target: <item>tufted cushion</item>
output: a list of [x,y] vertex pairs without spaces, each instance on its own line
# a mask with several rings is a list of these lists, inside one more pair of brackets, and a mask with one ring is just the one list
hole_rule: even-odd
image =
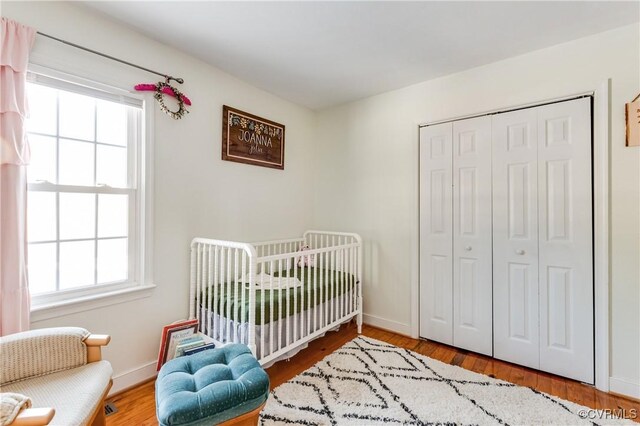
[[156,382],[156,402],[158,419],[161,426],[189,426],[217,424],[256,409],[266,401],[269,391],[269,378],[246,345],[232,344],[224,347],[208,350],[189,356],[180,357],[167,362],[161,369]]

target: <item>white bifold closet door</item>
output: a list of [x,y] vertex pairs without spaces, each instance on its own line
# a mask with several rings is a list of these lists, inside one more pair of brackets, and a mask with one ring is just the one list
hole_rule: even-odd
[[453,341],[455,346],[492,356],[492,253],[491,208],[491,117],[486,116],[453,122]]
[[423,337],[488,355],[492,355],[492,337],[491,182],[491,119],[487,116],[421,128],[421,178],[421,214],[421,323],[420,332]]
[[493,116],[493,239],[494,298],[494,357],[589,383],[594,381],[592,235],[591,135],[590,98],[584,98]]
[[420,128],[420,300],[420,335],[439,342],[453,345],[453,269],[452,204],[452,149],[453,123],[445,123]]
[[538,249],[538,215],[537,110],[532,108],[495,115],[492,128],[493,134],[493,245],[494,283],[493,288],[494,308],[494,357],[539,369]]

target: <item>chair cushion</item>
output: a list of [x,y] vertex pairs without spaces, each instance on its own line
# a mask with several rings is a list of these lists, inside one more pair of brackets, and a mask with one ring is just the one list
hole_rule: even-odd
[[112,367],[108,361],[98,361],[75,368],[25,380],[2,386],[2,392],[8,392],[21,393],[31,398],[34,407],[54,407],[55,415],[50,425],[84,425],[88,424],[110,382],[112,374]]
[[269,391],[269,378],[246,345],[234,344],[219,348],[207,350],[195,354],[174,359],[168,362],[161,368],[156,383],[156,396],[157,416],[161,426],[189,426],[217,424],[256,409],[266,401]]
[[74,368],[86,364],[87,356],[87,350],[83,342],[90,333],[86,329],[75,327],[60,327],[52,328],[37,329],[0,337],[0,352],[5,360],[20,360],[16,362],[6,362],[0,363],[0,381],[2,385],[47,374],[58,371]]

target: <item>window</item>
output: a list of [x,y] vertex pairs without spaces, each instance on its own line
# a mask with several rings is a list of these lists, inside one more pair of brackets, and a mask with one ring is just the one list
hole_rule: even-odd
[[143,280],[144,182],[144,148],[142,132],[143,104],[141,100],[121,94],[117,89],[105,90],[104,86],[81,84],[30,72],[28,76],[27,93],[31,113],[26,125],[31,149],[31,161],[27,169],[28,185],[27,215],[28,267],[32,306],[44,305],[110,292],[141,284]]

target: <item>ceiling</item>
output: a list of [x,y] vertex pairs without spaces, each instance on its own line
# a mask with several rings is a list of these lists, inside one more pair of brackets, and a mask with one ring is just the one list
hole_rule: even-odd
[[317,110],[413,84],[636,22],[640,19],[640,2],[583,1],[553,2],[412,2],[390,1],[366,2],[311,1],[293,2],[172,2],[101,1],[83,3],[155,39],[189,53],[255,86],[301,105]]

